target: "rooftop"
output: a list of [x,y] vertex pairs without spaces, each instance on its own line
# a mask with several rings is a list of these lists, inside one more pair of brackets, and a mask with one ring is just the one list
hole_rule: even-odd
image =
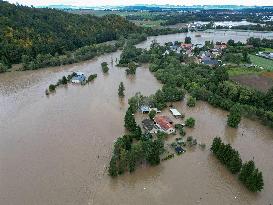
[[175,116],[181,116],[181,113],[176,109],[170,109],[171,113]]
[[154,127],[155,126],[153,121],[149,119],[144,119],[142,122],[144,129],[148,129],[146,130],[151,131]]
[[171,118],[169,118],[165,116],[156,116],[154,120],[163,130],[167,130],[171,128],[175,128],[174,127],[171,123],[172,123],[170,119]]

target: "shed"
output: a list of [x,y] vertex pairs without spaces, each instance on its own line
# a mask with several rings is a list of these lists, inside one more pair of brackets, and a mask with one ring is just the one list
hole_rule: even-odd
[[181,117],[182,116],[180,112],[176,109],[170,109],[171,112],[174,117]]

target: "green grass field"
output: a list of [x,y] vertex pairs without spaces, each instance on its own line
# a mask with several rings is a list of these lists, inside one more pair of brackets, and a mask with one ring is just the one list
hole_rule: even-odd
[[260,67],[262,67],[267,70],[271,70],[272,72],[273,68],[273,60],[267,59],[257,56],[253,55],[249,55],[252,63]]
[[271,48],[264,48],[264,51],[269,52],[273,52],[273,49]]
[[164,21],[155,21],[149,20],[143,21],[137,20],[133,20],[131,21],[137,25],[143,26],[146,27],[159,28],[163,27],[159,24]]
[[227,70],[230,77],[235,76],[249,74],[259,74],[265,71],[262,70],[257,68],[253,68],[239,67],[231,67],[233,68],[228,68],[228,70]]

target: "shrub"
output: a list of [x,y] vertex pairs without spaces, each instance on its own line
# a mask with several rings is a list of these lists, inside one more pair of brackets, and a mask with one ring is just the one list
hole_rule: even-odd
[[50,92],[54,92],[56,88],[56,86],[52,84],[49,85],[49,90]]
[[149,115],[150,119],[154,119],[155,115],[156,115],[156,111],[155,110],[151,110],[149,113]]
[[65,77],[64,75],[61,81],[62,84],[66,85],[68,83],[68,79],[67,81],[66,75]]
[[194,107],[196,104],[196,98],[195,98],[191,96],[190,96],[187,101],[187,105],[190,107]]
[[101,64],[103,73],[107,73],[109,70],[109,68],[107,62],[104,62]]
[[89,76],[87,82],[91,82],[92,81],[96,78],[97,78],[97,74],[93,74]]
[[195,119],[191,117],[187,119],[186,118],[185,125],[186,126],[192,128],[195,126]]

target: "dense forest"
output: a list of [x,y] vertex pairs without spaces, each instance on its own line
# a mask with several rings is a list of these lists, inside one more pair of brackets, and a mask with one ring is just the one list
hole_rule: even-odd
[[[123,46],[125,39],[130,40],[133,45],[146,39],[148,35],[159,35],[180,32],[184,31],[169,28],[157,29],[139,27],[120,16],[112,14],[101,17],[90,15],[81,15],[64,12],[59,10],[44,8],[43,9],[11,4],[1,1],[0,4],[0,73],[6,71],[13,64],[23,62],[23,69],[36,69],[49,66],[56,66],[78,62],[83,60],[87,60],[106,52],[112,52]],[[101,43],[113,40],[117,40],[116,45],[106,45]]]
[[22,55],[26,55],[34,59],[39,54],[44,54],[59,55],[63,54],[67,51],[71,51],[87,45],[101,43],[106,41],[119,39],[122,36],[126,38],[129,34],[142,32],[141,28],[136,26],[132,23],[117,15],[107,15],[102,17],[98,17],[90,15],[78,15],[52,9],[41,9],[11,4],[1,1],[0,4],[0,49],[1,63],[8,66],[11,64],[21,62]]

